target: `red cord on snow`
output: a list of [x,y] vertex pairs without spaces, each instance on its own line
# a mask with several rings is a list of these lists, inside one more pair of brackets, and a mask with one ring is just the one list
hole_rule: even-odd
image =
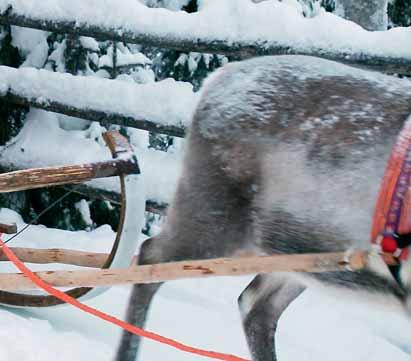
[[56,297],[65,302],[83,311],[108,322],[118,326],[129,332],[139,336],[145,338],[164,344],[177,349],[181,351],[219,360],[230,361],[250,361],[250,360],[238,357],[233,355],[200,349],[186,345],[170,338],[165,337],[152,332],[147,331],[125,322],[117,318],[82,303],[70,296],[48,284],[25,266],[0,238],[0,248],[11,262],[36,285],[51,295]]

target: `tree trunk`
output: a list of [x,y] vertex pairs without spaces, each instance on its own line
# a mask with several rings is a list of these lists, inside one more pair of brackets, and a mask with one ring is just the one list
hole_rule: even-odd
[[335,0],[335,10],[336,14],[344,18],[352,21],[358,24],[364,28],[371,31],[387,30],[388,22],[387,10],[388,0]]

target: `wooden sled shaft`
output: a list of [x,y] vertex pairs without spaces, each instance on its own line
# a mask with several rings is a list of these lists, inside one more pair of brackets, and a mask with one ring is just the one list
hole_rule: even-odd
[[[234,276],[249,275],[261,273],[284,272],[320,272],[358,270],[364,268],[368,261],[368,253],[364,251],[356,251],[351,254],[348,260],[344,252],[333,253],[303,254],[243,257],[239,258],[223,258],[204,260],[175,262],[131,267],[126,269],[77,270],[69,271],[55,271],[37,272],[37,275],[50,284],[57,287],[83,287],[110,286],[124,284],[147,283],[155,283],[181,279],[223,276]],[[14,273],[0,274],[0,290],[27,290],[36,288],[28,278],[22,274]]]

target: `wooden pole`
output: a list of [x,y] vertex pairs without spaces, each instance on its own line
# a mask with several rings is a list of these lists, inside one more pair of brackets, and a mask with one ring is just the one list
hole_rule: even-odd
[[9,224],[0,223],[0,233],[11,234],[13,234],[17,233],[17,225],[15,223]]
[[123,27],[106,27],[90,23],[79,23],[74,16],[69,20],[54,19],[46,14],[41,18],[31,18],[20,12],[16,1],[12,1],[10,5],[4,12],[0,13],[0,24],[31,28],[63,34],[71,34],[92,37],[98,40],[108,40],[145,45],[161,48],[167,48],[187,52],[193,51],[207,53],[223,54],[241,59],[264,55],[271,55],[294,54],[315,56],[354,65],[359,65],[374,70],[407,75],[411,73],[410,59],[406,56],[383,55],[378,51],[368,50],[367,52],[358,50],[357,52],[349,49],[332,50],[320,43],[313,44],[309,47],[295,47],[292,43],[278,44],[278,42],[268,42],[263,40],[249,41],[227,41],[223,38],[216,38],[212,40],[191,35],[183,36],[178,29],[169,29],[170,35],[166,36],[137,31]]
[[[80,287],[110,286],[122,284],[141,283],[154,283],[180,279],[222,276],[236,276],[262,273],[283,272],[322,272],[331,271],[358,270],[366,266],[368,259],[368,253],[363,251],[355,251],[346,261],[346,254],[342,252],[336,253],[309,254],[287,255],[259,256],[236,258],[225,258],[191,261],[187,261],[132,267],[125,269],[114,269],[70,271],[57,271],[37,272],[37,275],[50,284],[57,287]],[[0,290],[27,290],[36,288],[25,275],[14,273],[0,274]]]
[[[56,248],[48,249],[29,248],[11,247],[10,248],[22,262],[41,264],[59,263],[87,267],[101,268],[104,264],[108,256],[108,253],[98,253]],[[0,250],[0,261],[8,261],[8,258]]]
[[60,185],[71,183],[85,182],[92,179],[112,176],[116,176],[123,173],[134,173],[134,162],[130,159],[117,159],[104,162],[76,165],[39,168],[23,170],[0,174],[0,193],[12,192],[38,188],[49,186]]
[[[103,121],[110,124],[115,124],[169,135],[179,137],[184,137],[186,133],[185,126],[169,125],[162,124],[148,119],[138,118],[124,114],[115,111],[111,112],[105,111],[98,109],[77,107],[70,104],[67,104],[60,100],[55,100],[53,96],[48,97],[45,102],[35,98],[29,97],[24,94],[18,94],[10,91],[10,92],[4,95],[0,94],[0,97],[6,101],[17,105],[26,106],[30,106],[41,109],[93,121]],[[56,76],[56,81],[58,81],[58,73]]]
[[133,155],[131,147],[126,138],[117,132],[107,132],[102,135],[106,143],[113,155],[116,159],[100,162],[77,165],[73,165],[49,167],[21,170],[0,174],[0,193],[12,192],[45,187],[50,186],[62,185],[72,183],[81,183],[92,179],[105,177],[116,176],[127,174],[140,174],[140,171],[137,160]]

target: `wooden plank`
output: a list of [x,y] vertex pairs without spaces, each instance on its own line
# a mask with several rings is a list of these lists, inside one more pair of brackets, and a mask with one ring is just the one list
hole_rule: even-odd
[[61,185],[71,183],[81,183],[96,178],[115,176],[122,174],[139,174],[138,166],[136,169],[136,164],[133,159],[118,159],[108,161],[78,165],[75,165],[38,168],[23,170],[0,174],[0,193],[12,192],[38,188],[49,186]]
[[13,234],[17,233],[17,225],[15,223],[9,224],[0,223],[0,233],[9,234]]
[[[37,272],[37,275],[50,284],[57,287],[83,287],[110,286],[122,284],[141,283],[154,283],[179,279],[213,277],[220,276],[235,276],[277,272],[322,272],[347,270],[347,266],[352,270],[357,270],[365,267],[368,260],[368,253],[363,251],[355,251],[347,263],[345,252],[334,253],[260,256],[236,258],[223,258],[206,260],[186,261],[131,267],[127,269],[115,269],[72,271],[57,271]],[[27,290],[36,288],[27,277],[21,274],[0,274],[0,290]]]
[[110,150],[112,154],[113,158],[117,158],[120,154],[125,153],[132,153],[132,148],[127,138],[122,135],[117,131],[111,131],[103,133],[103,138],[106,144]]

